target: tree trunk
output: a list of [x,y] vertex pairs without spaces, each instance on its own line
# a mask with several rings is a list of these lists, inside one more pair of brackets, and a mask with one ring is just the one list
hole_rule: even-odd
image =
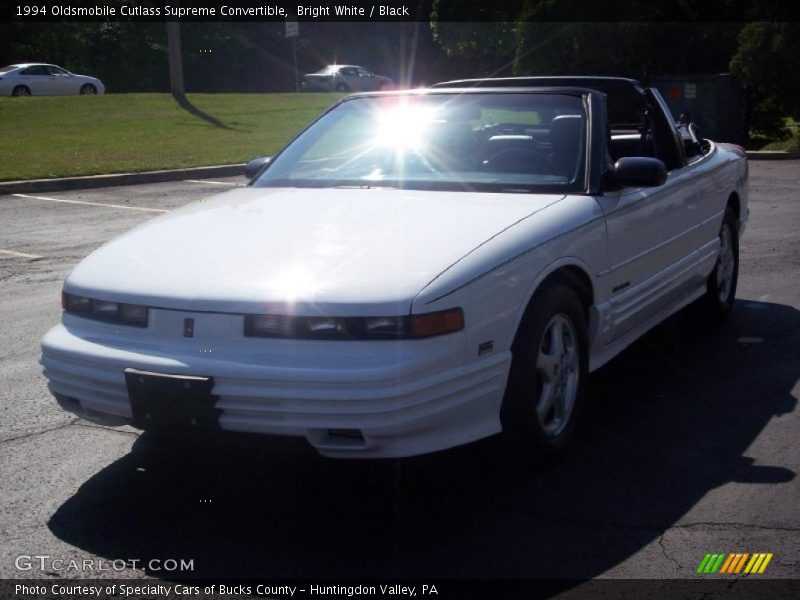
[[167,22],[167,27],[168,49],[171,93],[176,98],[184,98],[185,92],[182,63],[181,41],[180,32],[180,23],[176,22]]

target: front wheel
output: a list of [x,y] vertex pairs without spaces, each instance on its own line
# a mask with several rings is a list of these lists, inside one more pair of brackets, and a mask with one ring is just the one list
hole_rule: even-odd
[[586,317],[580,301],[572,288],[560,283],[548,284],[535,294],[529,306],[512,349],[513,359],[506,395],[501,412],[501,417],[504,433],[512,444],[523,451],[542,456],[563,450],[571,439],[582,402],[582,389],[587,376],[588,358]]
[[94,85],[90,84],[84,84],[80,89],[80,94],[83,95],[96,95],[97,93],[97,89]]
[[31,91],[27,86],[23,85],[19,85],[14,87],[12,93],[13,96],[21,97],[24,96],[31,96]]

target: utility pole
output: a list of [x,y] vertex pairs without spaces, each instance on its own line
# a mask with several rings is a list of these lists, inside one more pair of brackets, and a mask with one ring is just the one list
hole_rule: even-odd
[[295,81],[295,91],[300,92],[300,84],[297,59],[297,55],[296,40],[299,35],[299,24],[296,20],[292,21],[285,21],[285,38],[291,38],[292,42],[292,48],[294,69]]
[[300,91],[299,75],[298,70],[297,55],[297,51],[296,44],[297,36],[293,36],[292,39],[293,61],[294,65],[295,83],[295,91],[298,92]]
[[180,26],[180,22],[167,22],[167,30],[168,48],[170,79],[170,87],[172,95],[176,98],[184,98],[185,92],[182,63],[182,54],[181,45]]

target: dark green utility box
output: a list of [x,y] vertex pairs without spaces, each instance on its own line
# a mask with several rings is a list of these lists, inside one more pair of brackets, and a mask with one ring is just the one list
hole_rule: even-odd
[[649,84],[660,91],[676,120],[683,113],[688,111],[692,121],[697,124],[701,136],[716,141],[743,144],[746,138],[745,123],[745,96],[740,82],[731,74],[703,74],[695,75],[657,76],[651,78]]

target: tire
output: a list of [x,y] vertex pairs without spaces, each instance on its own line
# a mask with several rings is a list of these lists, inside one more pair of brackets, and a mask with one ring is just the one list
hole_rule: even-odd
[[339,83],[335,86],[335,90],[339,92],[345,92],[349,91],[347,85],[343,83]]
[[84,84],[80,89],[80,95],[97,95],[97,88],[92,84]]
[[544,285],[535,293],[529,305],[512,348],[513,357],[509,380],[501,411],[503,431],[513,449],[531,458],[543,458],[563,451],[571,440],[583,401],[583,389],[588,373],[588,340],[585,310],[575,292],[566,284],[556,282]]
[[12,91],[12,96],[22,97],[23,96],[30,96],[32,95],[30,90],[27,86],[23,85],[19,85],[14,87]]
[[738,280],[739,260],[739,226],[738,221],[732,209],[727,207],[719,233],[720,245],[720,252],[714,268],[708,278],[706,284],[706,294],[698,300],[696,307],[698,315],[713,323],[721,323],[729,316],[734,304]]

